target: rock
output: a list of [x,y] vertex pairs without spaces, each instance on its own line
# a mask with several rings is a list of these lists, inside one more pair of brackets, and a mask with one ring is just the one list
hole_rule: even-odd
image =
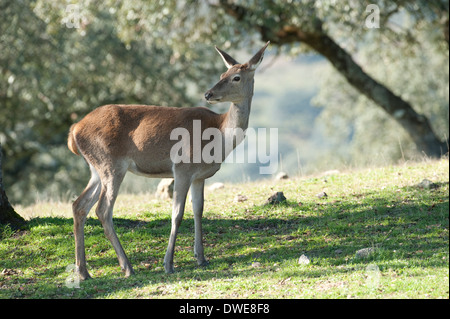
[[207,188],[211,191],[212,191],[224,188],[225,186],[224,184],[220,182],[215,182],[217,183],[214,183]]
[[289,177],[287,173],[283,172],[279,172],[276,176],[275,178],[276,180],[280,180],[289,179]]
[[377,248],[371,247],[367,248],[364,248],[357,251],[356,250],[355,257],[358,258],[366,258],[377,250],[375,249]]
[[434,183],[427,179],[422,179],[424,180],[415,186],[422,189],[432,189],[437,188],[437,184]]
[[165,199],[169,199],[173,198],[174,179],[170,178],[166,178],[161,180],[157,187],[156,194],[155,194],[157,198],[165,200]]
[[283,193],[284,192],[276,192],[276,193],[269,197],[265,204],[267,205],[269,204],[274,205],[282,203],[286,201],[287,200]]
[[306,265],[310,263],[310,259],[305,255],[303,254],[299,257],[298,262],[298,264],[302,265]]
[[316,195],[318,198],[326,198],[329,196],[324,192],[322,192]]
[[234,202],[242,202],[247,201],[248,198],[244,195],[239,194],[234,198]]

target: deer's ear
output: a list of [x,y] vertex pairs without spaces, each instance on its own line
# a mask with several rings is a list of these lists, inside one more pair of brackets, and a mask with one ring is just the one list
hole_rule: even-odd
[[225,52],[221,50],[216,46],[215,48],[217,51],[221,56],[224,62],[228,69],[230,69],[233,65],[238,64],[239,64],[237,61]]
[[248,61],[249,69],[254,71],[259,65],[262,62],[264,55],[265,50],[270,43],[270,41],[268,41],[254,56]]

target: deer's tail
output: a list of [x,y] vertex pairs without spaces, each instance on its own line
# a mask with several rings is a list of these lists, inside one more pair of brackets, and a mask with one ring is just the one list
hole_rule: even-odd
[[70,151],[77,155],[80,155],[74,136],[74,134],[73,132],[76,124],[73,124],[70,128],[69,134],[68,137],[68,147]]

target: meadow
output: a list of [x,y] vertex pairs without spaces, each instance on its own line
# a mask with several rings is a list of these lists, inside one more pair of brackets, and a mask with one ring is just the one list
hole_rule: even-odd
[[[209,266],[197,267],[193,252],[194,228],[192,209],[189,202],[179,231],[175,256],[175,274],[164,274],[163,260],[170,230],[171,201],[156,200],[153,194],[120,195],[116,203],[114,218],[115,228],[136,273],[131,278],[123,278],[115,253],[93,211],[89,215],[85,228],[88,268],[93,279],[77,283],[73,275],[74,253],[73,222],[71,216],[71,203],[57,202],[39,202],[29,207],[16,207],[17,212],[29,220],[27,229],[15,233],[7,226],[0,227],[0,298],[194,298],[282,299],[325,298],[419,298],[424,299],[449,298],[449,160],[441,160],[338,172],[334,171],[318,175],[226,185],[223,189],[206,190],[203,222],[205,251]],[[267,203],[267,199],[276,192],[282,192],[287,200],[278,204]]]

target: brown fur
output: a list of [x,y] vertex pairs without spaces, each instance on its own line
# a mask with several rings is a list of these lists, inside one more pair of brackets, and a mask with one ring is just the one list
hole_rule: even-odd
[[182,127],[192,131],[193,120],[201,120],[202,131],[208,127],[214,127],[220,129],[226,115],[215,113],[205,107],[183,108],[165,107],[141,105],[105,105],[94,110],[79,122],[71,127],[68,143],[69,149],[76,154],[81,154],[95,167],[99,166],[107,158],[127,157],[133,160],[143,173],[150,174],[154,172],[162,173],[164,171],[171,170],[171,167],[158,167],[154,169],[150,167],[169,158],[170,150],[176,141],[170,141],[170,135],[172,130],[178,127]]
[[69,134],[68,137],[68,147],[70,151],[76,155],[80,155],[77,148],[73,133],[73,130],[76,124],[73,124],[70,128]]

